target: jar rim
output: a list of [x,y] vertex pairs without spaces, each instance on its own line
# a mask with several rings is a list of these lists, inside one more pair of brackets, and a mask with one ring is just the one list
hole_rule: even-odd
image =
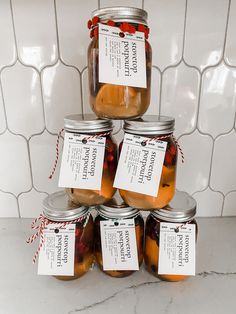
[[140,213],[138,209],[136,208],[131,207],[123,202],[119,203],[118,203],[113,199],[108,202],[108,203],[101,205],[97,206],[96,209],[98,213],[106,218],[117,219],[122,219],[131,218],[135,216]]
[[197,203],[195,199],[186,192],[180,191],[176,191],[175,195],[171,202],[167,205],[165,207],[152,211],[151,214],[155,217],[168,222],[186,222],[191,220],[195,217],[196,213]]
[[160,135],[173,133],[175,124],[175,120],[173,117],[158,115],[150,116],[152,115],[146,115],[144,117],[132,120],[125,120],[124,123],[123,128],[125,132],[138,135]]
[[133,23],[141,23],[145,25],[147,25],[147,21],[148,15],[146,11],[140,8],[124,6],[116,6],[112,7],[107,7],[95,10],[91,13],[91,17],[94,18],[92,17],[98,16],[102,22],[104,22],[108,20],[112,20],[116,22],[121,22],[125,21]]
[[54,221],[69,221],[77,219],[89,213],[89,208],[85,206],[77,205],[73,203],[72,203],[67,194],[65,191],[58,191],[47,196],[43,201],[43,215],[48,219]]
[[113,123],[111,119],[100,119],[94,114],[71,114],[73,115],[68,115],[64,117],[64,127],[66,131],[68,131],[78,133],[88,134],[93,133],[99,133],[113,130]]

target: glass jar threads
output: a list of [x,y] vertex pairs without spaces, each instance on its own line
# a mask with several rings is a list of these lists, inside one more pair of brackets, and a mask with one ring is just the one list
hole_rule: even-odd
[[80,277],[87,272],[93,263],[94,258],[93,251],[93,220],[92,216],[89,211],[89,208],[82,206],[77,206],[70,201],[67,195],[64,191],[60,191],[52,194],[45,198],[43,202],[43,215],[52,223],[58,223],[58,229],[60,233],[60,227],[69,223],[74,223],[73,221],[78,220],[78,222],[75,222],[75,245],[74,266],[74,275],[70,276],[54,276],[58,279],[65,280],[71,280],[76,279]]
[[[170,274],[159,274],[158,271],[159,260],[160,240],[160,226],[161,222],[167,222],[173,224],[178,224],[183,227],[186,224],[196,224],[196,235],[197,233],[197,224],[194,218],[196,211],[196,202],[191,196],[184,192],[176,191],[175,197],[173,199],[170,204],[165,207],[151,212],[147,218],[146,222],[145,237],[145,243],[144,258],[147,270],[151,273],[156,276],[162,280],[171,281],[179,281],[183,280],[187,277],[186,275]],[[176,232],[180,232],[177,229]]]
[[[125,132],[130,134],[144,137],[151,141],[158,140],[167,142],[166,150],[164,158],[164,162],[162,167],[159,187],[157,187],[156,196],[152,196],[122,189],[119,189],[119,193],[123,199],[129,206],[141,209],[147,210],[164,207],[170,202],[174,195],[175,191],[176,174],[177,156],[177,146],[172,134],[174,129],[175,120],[173,118],[165,116],[146,116],[142,118],[134,120],[125,120],[123,128]],[[122,150],[122,142],[120,145],[120,150]]]
[[[92,19],[89,23],[91,42],[88,48],[88,71],[90,98],[90,105],[97,116],[101,118],[122,119],[138,117],[143,115],[146,111],[150,103],[151,70],[152,64],[152,54],[151,47],[148,41],[147,12],[139,8],[123,7],[110,7],[97,10],[92,13]],[[117,65],[117,71],[122,72],[119,67],[123,67],[125,72],[124,76],[131,76],[130,71],[132,72],[138,61],[136,51],[134,56],[132,53],[128,57],[128,41],[125,40],[127,34],[135,34],[135,32],[140,32],[144,33],[143,55],[144,63],[144,72],[140,73],[140,77],[146,77],[146,83],[145,88],[141,87],[135,87],[134,83],[126,84],[126,83],[118,85],[117,81],[121,75],[118,75],[117,79],[113,80],[113,83],[109,83],[99,80],[99,67],[106,72],[107,68],[102,68],[99,57],[99,50],[101,50],[101,46],[98,23],[104,25],[116,27],[117,36],[123,37],[124,48],[121,49],[121,43],[119,50],[114,42],[111,42],[112,47],[109,46],[110,52],[112,48],[111,58],[114,58],[113,68]],[[120,61],[124,53],[125,55],[124,66]]]
[[[66,191],[68,194],[70,199],[76,204],[80,204],[88,206],[102,204],[106,202],[111,199],[116,190],[113,186],[114,179],[117,165],[117,146],[112,138],[111,133],[113,129],[113,125],[111,120],[102,120],[97,118],[92,114],[86,115],[70,115],[65,117],[64,122],[65,132],[85,135],[82,142],[86,144],[88,138],[94,138],[105,137],[105,153],[102,168],[103,166],[100,190],[92,189],[87,189],[83,187],[83,185],[73,188],[75,187],[66,186]],[[86,167],[84,165],[83,169]]]
[[[144,222],[142,217],[138,210],[134,208],[129,207],[123,203],[119,205],[113,200],[107,204],[98,206],[97,211],[97,215],[95,219],[95,230],[94,228],[95,236],[95,241],[94,252],[97,264],[102,271],[108,275],[115,277],[125,277],[130,275],[136,270],[127,270],[116,268],[118,269],[106,270],[104,268],[104,263],[103,256],[104,258],[104,253],[102,249],[101,230],[101,222],[105,222],[114,221],[114,227],[123,224],[127,220],[134,219],[135,228],[135,232],[137,252],[137,262],[139,266],[142,264],[143,258],[144,231]],[[114,252],[123,252],[121,251],[125,249],[121,247],[119,251],[118,247],[114,248]],[[119,245],[120,239],[117,242],[114,240]],[[127,243],[125,240],[124,247]],[[124,255],[128,252],[126,250],[124,254]],[[119,253],[118,254],[118,260],[119,258]],[[120,230],[116,232],[121,232]],[[120,244],[123,245],[123,243]],[[129,244],[132,245],[132,243]]]

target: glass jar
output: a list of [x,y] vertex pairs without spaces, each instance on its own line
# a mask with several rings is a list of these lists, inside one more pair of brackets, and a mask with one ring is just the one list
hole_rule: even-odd
[[148,271],[154,275],[162,280],[169,281],[179,281],[183,280],[188,276],[184,275],[158,274],[159,247],[160,225],[161,222],[177,223],[182,224],[196,224],[196,235],[197,233],[197,225],[196,221],[194,217],[196,213],[196,202],[191,196],[184,192],[176,191],[175,196],[168,206],[164,208],[156,210],[151,212],[147,218],[146,222],[145,235],[145,243],[144,258],[146,267]]
[[[174,128],[175,120],[174,118],[163,116],[146,116],[142,118],[134,120],[125,120],[123,130],[127,133],[151,138],[162,137],[166,137],[160,140],[167,142],[167,146],[159,185],[156,196],[151,196],[140,193],[120,189],[119,192],[124,201],[130,206],[145,210],[149,210],[166,206],[170,202],[173,197],[175,193],[176,174],[177,158],[177,147],[175,142],[172,136]],[[120,145],[120,152],[122,148],[122,142]]]
[[82,206],[77,206],[71,202],[67,195],[64,191],[60,191],[52,194],[46,197],[43,202],[43,215],[49,220],[53,223],[57,222],[63,223],[72,221],[81,218],[80,222],[76,222],[75,237],[75,246],[74,269],[74,276],[54,276],[58,279],[63,280],[71,280],[79,278],[83,275],[89,270],[92,265],[94,260],[93,249],[94,244],[93,239],[93,219],[88,207]]
[[107,220],[119,220],[130,219],[134,218],[135,226],[136,241],[137,245],[138,261],[140,267],[144,259],[143,258],[144,232],[144,222],[142,216],[137,209],[132,208],[121,202],[119,206],[116,201],[112,200],[112,201],[105,205],[100,205],[97,209],[98,214],[97,215],[94,222],[94,231],[95,239],[94,252],[96,261],[100,269],[105,273],[113,277],[125,277],[131,275],[135,270],[116,270],[118,269],[110,270],[104,270],[103,265],[102,250],[101,241],[100,222]]
[[93,110],[98,117],[102,118],[121,119],[138,117],[143,115],[149,107],[150,101],[151,74],[152,60],[152,52],[150,44],[147,40],[148,36],[147,17],[147,12],[139,8],[123,7],[111,7],[97,10],[92,13],[92,18],[98,17],[100,23],[112,26],[122,27],[122,24],[129,25],[135,30],[142,31],[145,33],[146,76],[147,87],[143,88],[103,83],[99,83],[99,41],[97,25],[93,26],[91,33],[92,40],[88,48],[88,73],[90,97],[90,104]]
[[71,200],[76,204],[80,204],[88,206],[102,204],[110,200],[116,191],[113,187],[113,183],[115,175],[117,164],[117,146],[111,134],[113,129],[113,125],[111,120],[104,120],[98,119],[95,115],[91,114],[85,115],[69,115],[64,118],[64,122],[65,132],[69,132],[88,135],[89,137],[96,136],[102,136],[106,137],[105,152],[102,177],[101,186],[100,190],[94,190],[79,188],[75,188],[67,187],[66,190]]

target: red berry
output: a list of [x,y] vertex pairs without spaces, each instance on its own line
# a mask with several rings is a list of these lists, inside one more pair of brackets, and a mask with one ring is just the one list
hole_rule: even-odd
[[110,162],[112,162],[114,160],[114,156],[111,154],[110,153],[107,157],[107,161]]
[[134,26],[130,25],[129,29],[129,33],[134,34],[136,32],[136,28]]
[[88,29],[90,29],[92,25],[92,21],[90,20],[88,20],[87,25]]
[[115,26],[115,22],[111,20],[108,20],[107,23],[108,26]]
[[99,21],[99,17],[98,16],[94,16],[92,19],[92,23],[94,27]]
[[165,160],[164,161],[166,165],[170,165],[172,162],[172,157],[169,151],[167,151],[165,155]]
[[120,29],[124,32],[129,32],[129,23],[125,22],[123,22],[120,27]]
[[143,32],[145,32],[145,26],[143,24],[139,24],[138,27],[138,31]]
[[170,149],[169,150],[172,156],[174,156],[176,153],[176,149],[175,145],[171,145]]
[[97,26],[94,30],[94,37],[97,38],[98,38],[98,28]]

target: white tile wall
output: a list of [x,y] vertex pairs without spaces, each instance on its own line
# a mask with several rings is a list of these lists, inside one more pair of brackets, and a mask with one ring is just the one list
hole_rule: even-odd
[[[198,212],[200,216],[215,216],[236,215],[236,124],[235,120],[236,104],[236,41],[235,37],[236,17],[236,0],[142,0],[117,1],[113,0],[93,0],[89,1],[77,0],[0,0],[0,183],[0,217],[34,217],[41,211],[40,204],[45,195],[57,190],[58,169],[52,181],[48,179],[55,155],[56,133],[61,129],[63,116],[68,113],[90,112],[88,94],[86,50],[90,39],[86,24],[92,10],[109,5],[126,5],[142,7],[148,11],[151,30],[150,40],[153,50],[152,99],[148,113],[173,115],[176,119],[176,134],[185,154],[185,163],[178,165],[177,187],[181,190],[185,190],[194,195],[198,202]],[[115,126],[116,137],[118,141],[122,139],[121,121],[116,121]]]

